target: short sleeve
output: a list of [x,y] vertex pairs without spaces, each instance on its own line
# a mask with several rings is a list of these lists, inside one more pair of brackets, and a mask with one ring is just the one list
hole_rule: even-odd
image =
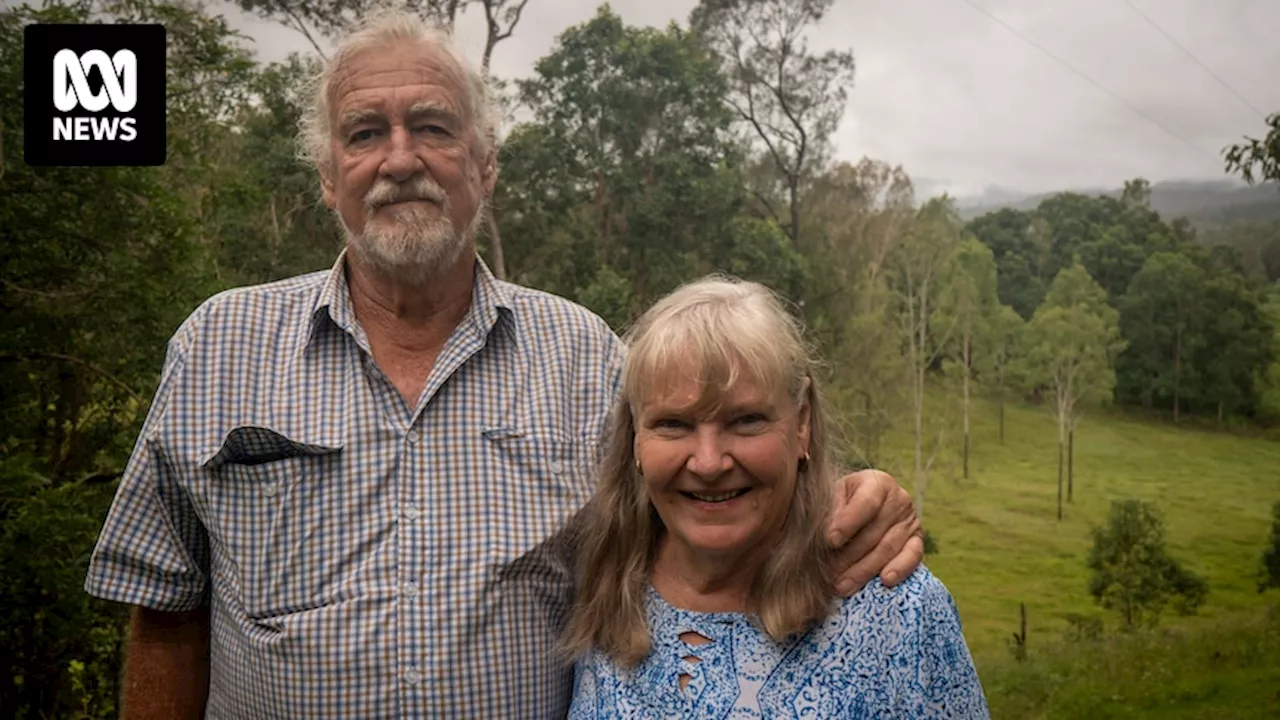
[[197,608],[203,602],[207,585],[208,539],[163,445],[166,425],[173,417],[174,388],[179,384],[186,359],[176,337],[169,344],[160,383],[92,553],[84,587],[87,593],[100,598],[167,611],[183,611]]
[[964,638],[957,607],[948,590],[937,578],[930,575],[924,585],[921,596],[920,633],[921,666],[919,675],[924,692],[922,717],[958,719],[990,719],[990,714],[974,663]]

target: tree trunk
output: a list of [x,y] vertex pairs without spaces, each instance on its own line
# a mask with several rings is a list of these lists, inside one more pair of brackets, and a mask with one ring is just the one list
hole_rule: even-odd
[[489,237],[492,256],[492,269],[497,279],[505,281],[507,277],[503,249],[498,224],[491,210],[486,218],[487,233]]
[[798,175],[788,176],[790,209],[791,229],[790,235],[794,247],[798,247],[799,243],[800,227],[800,213],[798,195]]
[[[497,279],[505,281],[507,277],[503,248],[499,228],[494,212],[491,207],[485,220],[491,251],[492,270]],[[502,39],[493,8],[489,2],[484,3],[487,26],[486,46],[483,52],[481,70],[484,77],[488,80],[492,54],[498,42]],[[449,10],[451,25],[459,3],[451,2]],[[497,142],[496,131],[488,139],[491,149],[496,149]],[[513,24],[510,30],[515,29]]]
[[1058,477],[1057,512],[1057,519],[1061,521],[1063,514],[1063,507],[1062,503],[1063,497],[1063,473],[1064,451],[1062,439],[1060,434],[1058,450]]
[[1068,431],[1067,471],[1067,496],[1068,502],[1073,502],[1073,445],[1074,427],[1072,426]]

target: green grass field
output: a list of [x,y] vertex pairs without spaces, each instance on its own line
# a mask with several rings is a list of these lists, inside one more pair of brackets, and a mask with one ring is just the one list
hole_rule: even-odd
[[[939,552],[926,558],[928,566],[948,587],[957,601],[968,641],[998,717],[1280,717],[1280,634],[1268,635],[1280,626],[1272,605],[1280,604],[1280,592],[1256,593],[1256,571],[1269,531],[1271,505],[1280,499],[1280,443],[1153,423],[1096,411],[1085,417],[1075,434],[1074,497],[1057,521],[1057,442],[1055,422],[1046,408],[1007,405],[1005,443],[1000,445],[995,404],[979,403],[975,408],[969,480],[962,479],[958,454],[951,449],[936,461],[925,496],[924,522],[939,544]],[[1184,618],[1167,611],[1161,622],[1162,632],[1136,639],[1117,638],[1117,617],[1095,605],[1087,590],[1086,556],[1092,543],[1091,528],[1105,523],[1111,500],[1130,497],[1155,502],[1163,514],[1169,553],[1209,581],[1209,595],[1197,616]],[[888,437],[878,462],[911,490],[912,444],[909,428],[899,428]],[[1103,618],[1108,639],[1101,645],[1064,643],[1070,612]],[[1027,604],[1029,662],[1014,663],[1008,643],[1019,626],[1019,603]],[[1275,639],[1269,646],[1254,647],[1263,636]],[[959,422],[947,435],[959,440]]]

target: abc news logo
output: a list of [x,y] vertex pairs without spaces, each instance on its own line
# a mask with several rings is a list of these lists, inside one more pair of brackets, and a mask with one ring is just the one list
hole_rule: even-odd
[[26,162],[33,166],[153,166],[163,164],[167,153],[166,108],[166,39],[163,25],[31,25],[26,27],[24,41],[25,128],[24,132]]
[[[137,55],[130,50],[120,50],[110,57],[100,50],[92,50],[79,56],[73,51],[64,48],[54,56],[54,105],[60,112],[69,113],[79,108],[96,113],[106,108],[108,103],[117,112],[123,114],[131,112],[137,104]],[[54,118],[54,140],[120,140],[128,142],[137,138],[135,118],[127,116],[121,117],[98,117],[86,116]],[[86,68],[97,68],[103,80],[102,90],[95,94],[90,88]]]

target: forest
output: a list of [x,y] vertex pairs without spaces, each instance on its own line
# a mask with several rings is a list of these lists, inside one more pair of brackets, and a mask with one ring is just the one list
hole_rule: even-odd
[[[1016,571],[1001,574],[1000,606],[957,581],[957,598],[974,650],[996,717],[1109,717],[1081,698],[1097,693],[1107,668],[1192,648],[1182,665],[1139,677],[1111,673],[1151,695],[1124,699],[1143,718],[1179,699],[1204,712],[1226,701],[1186,679],[1221,672],[1222,688],[1238,679],[1253,718],[1280,709],[1280,609],[1280,254],[1280,111],[1223,153],[1223,178],[1248,182],[1248,204],[1176,199],[1141,176],[1100,192],[1064,191],[974,211],[945,195],[920,196],[907,169],[872,158],[836,161],[831,140],[854,86],[856,49],[812,52],[804,40],[833,0],[703,0],[684,23],[658,28],[628,26],[606,3],[587,22],[568,28],[524,78],[496,78],[510,123],[503,131],[498,186],[477,249],[498,277],[575,299],[621,330],[651,302],[687,280],[718,271],[766,283],[792,301],[820,349],[846,467],[885,467],[911,492],[930,537],[928,562],[944,581],[1005,557],[974,551],[979,510],[1022,515],[986,522],[1027,532],[1005,550],[1075,534],[1052,562],[1072,566],[1065,609],[1053,615],[1053,652],[1038,609],[1028,617]],[[198,304],[218,291],[328,268],[345,242],[310,169],[295,159],[303,80],[317,69],[322,50],[265,64],[219,14],[177,0],[55,0],[0,10],[0,360],[0,645],[8,670],[0,684],[0,706],[11,718],[115,717],[126,609],[89,598],[82,589],[88,556],[149,405],[171,333]],[[23,28],[30,23],[161,22],[167,29],[168,160],[160,167],[35,168],[23,162]],[[238,0],[244,9],[315,38],[334,37],[365,9],[365,0]],[[544,0],[419,0],[414,6],[450,24],[463,12],[483,14],[490,30],[480,65]],[[1203,460],[1214,474],[1163,495],[1138,489],[1150,474]],[[1102,453],[1129,432],[1141,438],[1119,454],[1161,450],[1136,470]],[[1081,679],[1051,663],[1092,657],[1100,673]],[[1213,526],[1188,524],[1215,503],[1231,508]],[[1234,643],[1196,665],[1209,635]],[[1167,618],[1206,614],[1225,627]],[[1027,572],[1056,574],[1045,545],[1045,564]],[[1218,563],[1216,531],[1232,560]],[[1192,634],[1159,635],[1170,623]]]

